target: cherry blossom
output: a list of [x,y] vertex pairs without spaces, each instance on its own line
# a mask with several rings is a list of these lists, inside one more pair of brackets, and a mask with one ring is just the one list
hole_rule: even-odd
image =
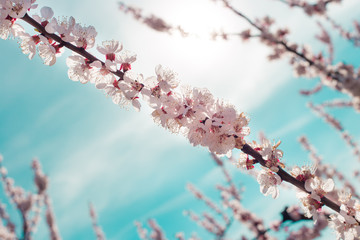
[[314,176],[316,177],[308,179],[305,182],[305,189],[310,192],[311,192],[311,197],[316,200],[320,202],[322,197],[327,193],[333,191],[335,186],[334,183],[335,182],[331,179],[326,179],[328,180],[324,181],[318,177]]
[[296,166],[290,171],[291,175],[295,177],[298,180],[302,182],[306,182],[305,181],[314,177],[315,169],[314,167],[304,166],[300,167]]
[[276,186],[281,184],[281,178],[277,175],[267,170],[262,170],[258,173],[257,180],[260,185],[260,192],[264,194],[265,196],[270,195],[275,199],[277,198],[279,194],[279,190]]
[[305,216],[309,218],[312,217],[315,223],[317,222],[321,209],[323,205],[320,201],[318,201],[310,196],[308,193],[298,191],[296,195],[299,200],[301,201],[303,210],[304,210]]
[[343,221],[343,217],[342,216],[341,218],[339,214],[334,214],[330,216],[329,226],[336,232],[336,235],[337,239],[341,239],[350,240],[357,239],[360,235],[360,226],[357,224],[353,225]]
[[83,27],[78,23],[76,23],[73,28],[72,31],[72,33],[74,37],[74,41],[77,47],[83,48],[85,49],[89,49],[93,47],[95,43],[95,38],[97,34],[97,33],[94,27],[92,26]]
[[272,145],[270,141],[266,139],[265,139],[259,152],[262,155],[266,162],[266,167],[275,172],[276,172],[279,170],[277,166],[285,167],[284,166],[284,164],[280,162],[280,160],[279,159],[283,157],[283,152],[277,148],[280,144],[281,143],[280,141],[274,145]]
[[113,64],[108,59],[103,66],[100,62],[101,61],[96,61],[90,64],[90,67],[92,67],[91,76],[91,82],[95,84],[96,88],[100,89],[104,89],[107,85],[112,84],[116,79],[115,75],[112,72],[111,68],[113,68]]
[[92,76],[91,69],[92,68],[90,65],[89,61],[82,57],[83,56],[76,55],[72,55],[74,56],[69,56],[66,61],[67,66],[69,67],[68,74],[69,79],[73,80],[74,81],[80,81],[81,83],[85,83],[89,82]]
[[[141,99],[149,105],[155,122],[172,132],[183,134],[194,146],[200,145],[205,147],[214,154],[231,156],[232,150],[236,148],[243,151],[235,165],[251,170],[257,162],[264,167],[257,175],[261,193],[277,198],[279,194],[278,186],[283,180],[289,182],[306,192],[300,192],[298,196],[304,207],[305,215],[314,218],[315,222],[319,219],[321,207],[327,205],[339,213],[331,220],[336,228],[345,226],[348,230],[339,234],[357,237],[357,222],[360,218],[358,201],[345,197],[340,198],[341,206],[324,197],[335,189],[333,179],[322,180],[319,176],[314,176],[314,170],[307,167],[294,167],[290,175],[285,172],[285,166],[280,160],[284,153],[278,149],[280,141],[274,144],[265,138],[261,144],[253,143],[246,144],[245,137],[250,134],[249,119],[244,113],[238,112],[234,106],[223,100],[215,98],[208,90],[181,85],[174,71],[161,65],[155,66],[155,76],[146,77],[131,70],[131,65],[136,59],[136,55],[127,51],[122,51],[122,44],[116,40],[104,41],[97,49],[105,58],[104,62],[86,51],[95,45],[96,29],[91,26],[85,27],[75,22],[74,18],[59,20],[53,17],[53,11],[47,6],[40,10],[41,16],[36,15],[32,18],[25,13],[31,8],[35,7],[33,0],[3,0],[1,5],[0,22],[0,37],[6,39],[11,35],[19,38],[22,52],[32,59],[37,51],[46,65],[53,65],[65,47],[80,55],[74,54],[67,59],[68,73],[70,79],[82,83],[90,82],[112,99],[114,103],[122,106],[131,103],[135,109],[140,110]],[[269,16],[249,23],[260,31],[259,36],[261,41],[273,49],[270,59],[279,58],[286,54],[291,56],[291,63],[299,76],[320,76],[322,83],[349,94],[354,102],[358,101],[360,85],[356,81],[358,76],[353,66],[343,64],[329,65],[322,54],[314,54],[307,46],[299,47],[286,41],[287,29],[279,29],[273,33],[269,30],[274,22]],[[22,189],[14,188],[12,180],[6,178],[6,172],[2,170],[3,179],[12,198],[21,212],[26,215],[40,198],[31,194],[26,195]],[[205,213],[201,222],[204,227],[218,236],[222,236],[226,228],[209,214]],[[34,161],[35,181],[39,194],[45,194],[48,182],[47,178],[42,172],[38,162]],[[235,212],[239,211],[239,199],[229,201],[235,190],[224,190],[222,194],[224,201]],[[23,28],[14,21],[18,19],[22,19],[35,27],[41,33],[33,36],[24,32]],[[166,239],[156,221],[150,220],[149,224],[153,231],[150,238]],[[323,28],[322,34],[317,37],[324,43],[331,45],[331,39]],[[230,221],[215,204],[201,198],[218,213],[223,215],[227,225]],[[250,30],[240,35],[245,39],[252,37]],[[333,120],[334,125],[338,130],[343,131],[341,124]],[[51,227],[53,219],[49,212],[47,224]],[[349,135],[345,136],[351,146],[352,141]],[[239,219],[250,214],[237,214]],[[320,4],[319,11],[326,11]],[[52,231],[56,237],[56,228]],[[49,201],[46,207],[51,208]]]
[[120,69],[120,70],[127,71],[131,69],[131,64],[136,61],[136,54],[131,52],[127,50],[120,52],[116,57],[116,62],[121,64]]
[[31,7],[31,4],[36,1],[32,0],[9,0],[7,1],[6,2],[6,6],[9,11],[8,14],[13,18],[22,18]]
[[33,15],[34,20],[35,20],[43,26],[45,27],[46,31],[50,33],[54,33],[55,31],[53,27],[53,24],[49,24],[49,23],[53,17],[54,13],[52,9],[49,7],[44,7],[40,9],[41,16],[37,15]]
[[97,46],[97,49],[100,53],[105,55],[107,60],[114,61],[115,61],[116,57],[116,56],[122,49],[122,44],[115,40],[112,40],[108,41],[104,41],[102,42],[102,46]]
[[50,24],[47,24],[53,28],[55,32],[58,32],[62,40],[66,42],[73,42],[75,39],[75,37],[71,35],[71,34],[76,23],[75,19],[73,17],[69,17],[69,18],[64,17],[61,19],[52,18]]
[[19,37],[21,40],[20,46],[23,53],[27,55],[28,53],[28,58],[31,59],[34,57],[37,51],[36,48],[37,45],[40,41],[40,37],[36,35],[32,36],[29,34],[24,32],[19,34]]
[[0,38],[4,39],[4,40],[8,39],[9,36],[17,37],[18,36],[22,33],[24,32],[24,30],[22,26],[16,23],[15,24],[15,19],[8,19],[7,15],[5,13],[4,15],[0,14]]
[[360,221],[360,205],[359,201],[355,199],[351,199],[351,193],[350,193],[346,191],[342,191],[338,194],[339,196],[339,201],[341,202],[340,211],[340,216],[338,216],[339,219],[343,218],[342,221],[347,223],[350,224],[357,224],[357,221]]
[[49,43],[48,39],[42,36],[39,36],[41,40],[41,42],[38,47],[39,52],[39,56],[43,59],[45,65],[47,65],[51,66],[55,64],[56,60],[56,54],[57,52],[55,48],[52,44]]

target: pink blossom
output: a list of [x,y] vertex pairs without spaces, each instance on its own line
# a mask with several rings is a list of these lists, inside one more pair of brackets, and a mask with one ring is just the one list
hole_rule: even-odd
[[72,33],[74,37],[74,41],[77,47],[83,48],[85,49],[89,49],[93,47],[95,43],[95,38],[97,35],[97,33],[94,27],[92,26],[83,27],[78,23],[76,23],[73,28],[72,31]]
[[74,81],[80,81],[81,83],[85,83],[89,82],[92,76],[91,72],[91,68],[92,68],[87,60],[81,56],[77,55],[72,55],[74,56],[69,56],[66,61],[67,66],[69,67],[68,74],[69,79],[73,80]]
[[310,192],[311,192],[311,197],[316,200],[320,202],[322,197],[326,195],[325,194],[334,190],[335,184],[334,186],[334,182],[332,179],[328,179],[325,181],[324,181],[318,177],[314,176],[316,177],[308,179],[305,182],[305,189]]
[[264,194],[265,196],[270,195],[275,199],[277,198],[279,194],[279,190],[276,186],[281,184],[281,179],[278,175],[271,172],[267,170],[262,170],[258,173],[257,180],[260,185],[260,192]]
[[102,54],[106,56],[106,59],[111,61],[115,61],[116,57],[116,56],[122,49],[122,44],[115,40],[112,40],[108,41],[104,41],[102,42],[102,46],[97,46],[97,50]]

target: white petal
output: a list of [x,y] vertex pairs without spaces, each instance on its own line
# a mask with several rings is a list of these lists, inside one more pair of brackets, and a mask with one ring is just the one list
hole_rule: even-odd
[[95,87],[98,89],[104,89],[107,85],[108,84],[103,82],[99,82],[95,84]]
[[139,112],[141,107],[141,105],[139,101],[138,100],[134,100],[133,99],[132,104],[135,109],[135,110]]
[[101,62],[97,60],[93,62],[89,65],[92,67],[101,68],[102,66]]
[[108,70],[115,72],[117,71],[117,65],[113,62],[107,59],[105,62],[105,65]]
[[313,190],[312,185],[311,187],[312,179],[309,179],[305,181],[305,189],[310,192]]
[[323,186],[324,187],[322,187],[325,192],[329,192],[333,191],[334,187],[335,187],[334,182],[332,179],[327,179]]
[[42,8],[41,8],[40,12],[43,18],[46,18],[44,19],[48,20],[52,18],[54,14],[53,10],[49,7],[44,7]]

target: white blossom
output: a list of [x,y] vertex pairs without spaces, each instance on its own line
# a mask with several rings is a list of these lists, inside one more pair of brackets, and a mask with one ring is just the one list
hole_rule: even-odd
[[179,82],[176,75],[173,71],[168,68],[163,67],[162,65],[158,65],[155,69],[157,75],[157,79],[159,87],[165,92],[169,92],[172,89],[177,87],[179,83]]
[[275,199],[277,198],[279,194],[279,190],[276,186],[281,184],[281,179],[278,175],[271,172],[267,170],[262,170],[258,173],[257,180],[260,185],[260,192],[264,194],[265,196],[270,195]]
[[56,61],[56,50],[54,46],[50,44],[48,40],[45,37],[41,36],[40,37],[42,41],[39,45],[38,48],[39,52],[39,56],[43,59],[45,65],[47,65],[52,66]]
[[95,38],[97,35],[97,33],[94,27],[92,26],[90,26],[84,27],[77,23],[73,26],[72,33],[74,37],[74,41],[76,46],[81,48],[88,49],[92,48],[94,46],[95,42]]
[[36,46],[40,41],[40,37],[36,36],[32,36],[27,33],[21,33],[19,36],[20,40],[21,38],[20,48],[21,48],[23,53],[27,55],[29,59],[32,59],[36,53]]
[[42,7],[40,11],[41,16],[37,15],[34,15],[32,16],[35,21],[36,19],[36,21],[44,26],[46,31],[50,33],[54,33],[55,32],[54,25],[50,24],[49,24],[54,14],[53,10],[49,7]]
[[310,192],[311,192],[311,197],[316,200],[320,202],[322,197],[327,193],[333,191],[335,186],[334,183],[335,182],[331,179],[326,179],[328,180],[324,181],[320,178],[316,176],[316,177],[308,179],[305,182],[305,189]]
[[6,3],[6,7],[9,11],[9,13],[10,17],[15,18],[22,18],[31,7],[32,2],[30,1],[32,0],[8,0]]
[[72,42],[75,40],[74,36],[71,35],[73,29],[75,25],[75,20],[73,17],[65,18],[65,17],[61,19],[52,18],[51,21],[47,26],[48,28],[48,26],[54,29],[54,31],[58,33],[63,41],[68,42]]
[[336,234],[336,238],[338,239],[351,240],[358,239],[360,236],[360,226],[357,224],[351,224],[344,222],[342,217],[338,214],[331,214],[330,217],[329,226],[335,230]]
[[107,60],[114,61],[117,57],[118,53],[122,50],[122,44],[115,40],[111,40],[109,41],[104,41],[102,42],[102,46],[97,46],[97,49],[101,54],[105,55]]
[[110,62],[111,61],[106,61],[104,66],[102,65],[100,61],[95,61],[89,65],[94,68],[93,69],[91,72],[91,82],[94,83],[95,83],[96,88],[100,89],[104,89],[106,86],[110,84],[111,86],[116,79],[116,78],[109,68],[108,69]]
[[14,22],[14,20],[5,19],[1,19],[0,17],[0,38],[5,40],[11,35],[14,37],[16,37],[20,35],[20,34],[24,32],[24,28],[20,25]]
[[85,83],[89,82],[91,78],[91,68],[89,64],[86,60],[86,59],[81,56],[77,55],[72,55],[74,56],[69,56],[66,61],[66,63],[69,68],[68,72],[68,76],[71,80],[75,81],[79,81],[84,84]]

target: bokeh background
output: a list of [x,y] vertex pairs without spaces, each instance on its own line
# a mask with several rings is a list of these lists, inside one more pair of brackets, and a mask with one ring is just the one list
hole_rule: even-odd
[[[183,136],[172,134],[153,123],[149,110],[144,103],[141,112],[116,106],[92,85],[76,83],[68,79],[65,58],[72,53],[66,51],[53,67],[45,66],[37,55],[31,62],[21,52],[16,40],[0,40],[0,151],[4,158],[4,164],[17,184],[30,191],[35,190],[30,164],[33,157],[39,158],[50,181],[49,193],[52,198],[58,225],[63,239],[95,239],[88,211],[88,203],[92,201],[99,216],[99,223],[109,239],[138,239],[133,221],[137,220],[146,223],[147,218],[155,218],[165,231],[168,238],[173,239],[176,232],[183,231],[188,236],[195,231],[202,239],[211,239],[207,233],[182,214],[183,210],[190,209],[200,213],[207,208],[184,188],[190,182],[215,201],[221,200],[214,184],[225,182],[220,170],[215,165],[206,149],[191,146]],[[155,14],[199,36],[186,38],[155,32],[119,10],[117,1],[78,0],[74,1],[37,0],[39,5],[52,7],[56,16],[74,16],[77,22],[94,26],[98,31],[97,44],[104,40],[116,39],[122,42],[125,48],[137,53],[138,59],[133,65],[133,70],[152,77],[156,64],[162,64],[175,70],[183,83],[198,87],[206,87],[217,97],[225,99],[250,116],[251,135],[247,139],[256,141],[260,130],[271,140],[281,140],[285,163],[289,166],[309,164],[308,157],[296,140],[299,136],[306,135],[326,162],[333,164],[347,175],[360,166],[339,135],[306,107],[308,100],[317,103],[345,96],[327,88],[309,98],[298,94],[299,90],[313,88],[319,80],[295,79],[286,59],[270,63],[266,57],[271,51],[256,40],[244,43],[238,38],[214,41],[209,38],[211,32],[222,29],[231,32],[244,30],[247,24],[220,5],[208,0],[132,0],[125,3],[143,8],[145,14]],[[276,19],[276,26],[289,26],[291,39],[301,44],[309,43],[315,51],[326,50],[313,36],[321,31],[315,23],[316,19],[307,17],[298,9],[290,9],[279,1],[263,0],[233,2],[237,7],[252,18],[268,15]],[[242,202],[245,207],[264,218],[266,224],[281,218],[280,213],[285,206],[298,202],[293,191],[282,189],[278,200],[261,195],[256,180],[228,164],[228,168],[238,185],[246,187]],[[352,29],[352,22],[358,15],[360,4],[358,0],[344,0],[342,5],[332,4],[328,13],[347,29]],[[343,61],[359,66],[358,58],[360,51],[341,38],[326,24],[335,44],[335,61]],[[359,115],[352,109],[336,109],[331,111],[359,143],[360,138]],[[240,233],[252,236],[244,226],[239,224],[230,229],[229,237],[238,237]],[[48,232],[43,219],[34,239],[48,239]],[[7,205],[13,219],[19,222],[19,216],[12,206]],[[6,196],[1,192],[1,201],[7,203]],[[329,235],[332,231],[326,231],[324,238]]]

